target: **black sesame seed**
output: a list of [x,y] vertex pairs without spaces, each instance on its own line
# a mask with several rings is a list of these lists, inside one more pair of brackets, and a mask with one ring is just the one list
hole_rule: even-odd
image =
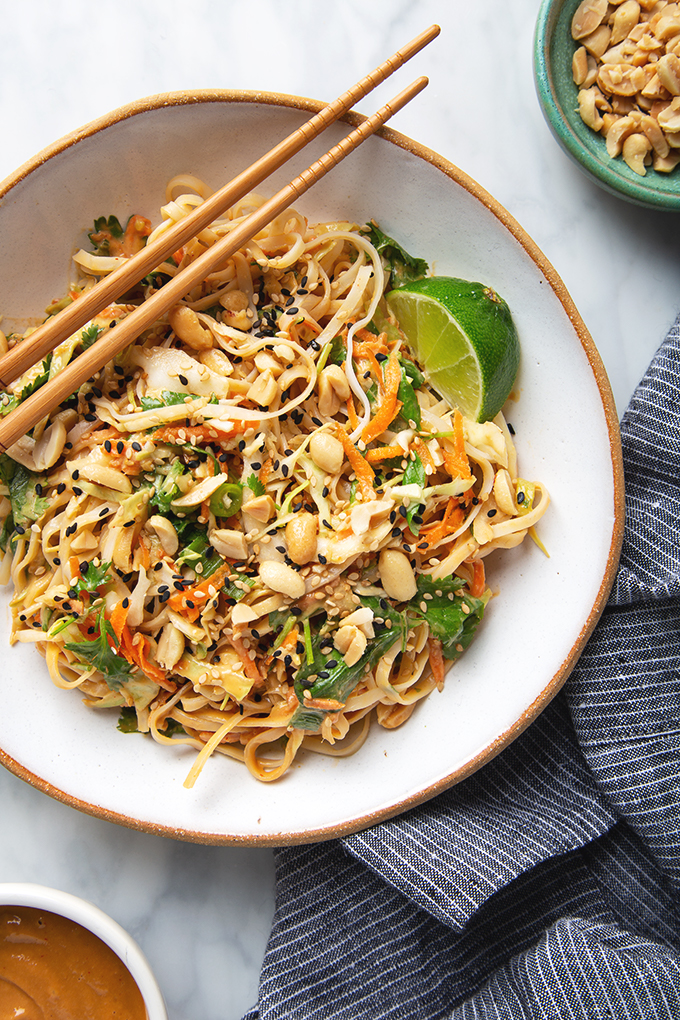
[[296,606],[292,606],[294,607],[291,607],[290,611],[293,616],[298,617],[302,614],[302,609]]
[[125,609],[129,608],[130,602],[129,598],[124,598],[122,602],[122,607]]
[[82,494],[83,490],[78,487],[73,486],[73,493],[77,496],[83,495]]
[[94,422],[96,419],[96,415],[93,413],[89,413],[84,416],[85,420],[89,422]]
[[507,425],[508,430],[513,437],[516,433],[512,424],[508,422]]
[[321,554],[318,554],[318,559],[321,564],[326,564],[327,562],[327,558]]
[[170,592],[166,592],[158,596],[158,599],[161,604],[166,602],[170,597]]
[[124,451],[124,442],[120,440],[119,440],[116,445],[116,450],[119,455],[123,453]]
[[110,440],[106,439],[104,443],[104,447],[106,451],[106,452],[110,453],[112,449],[112,445]]
[[312,417],[311,419],[314,425],[318,427],[321,427],[323,423],[320,419],[316,417]]
[[79,478],[79,473],[78,469],[75,469],[71,474],[72,479],[74,480],[78,480]]
[[43,494],[43,488],[41,484],[37,483],[35,486],[35,491],[37,496],[41,497]]
[[135,522],[134,520],[130,520],[130,521],[125,522],[123,526],[126,528],[134,526]]
[[159,560],[154,566],[152,570],[157,571],[161,570],[163,566],[163,562]]
[[487,516],[489,517],[493,517],[496,515],[497,511],[496,509],[492,509],[487,512]]
[[195,603],[191,600],[187,599],[186,602],[186,606],[191,609],[195,609]]
[[188,386],[188,381],[187,377],[182,374],[178,374],[178,378],[181,384],[186,386],[187,384]]
[[519,493],[518,493],[516,501],[517,501],[517,504],[521,505],[525,500],[525,493],[521,492]]
[[56,491],[58,495],[62,494],[65,491],[66,487],[65,483],[60,483],[57,487]]
[[325,485],[322,491],[322,495],[325,499],[329,494],[330,489],[326,486]]
[[132,444],[132,448],[137,452],[141,452],[142,448],[141,444],[139,442],[135,441]]

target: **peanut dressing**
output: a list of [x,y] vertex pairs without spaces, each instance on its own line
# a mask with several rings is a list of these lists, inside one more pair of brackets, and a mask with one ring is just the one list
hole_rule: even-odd
[[147,1013],[139,988],[122,961],[103,941],[77,923],[53,913],[35,908],[0,906],[0,1020],[147,1020]]

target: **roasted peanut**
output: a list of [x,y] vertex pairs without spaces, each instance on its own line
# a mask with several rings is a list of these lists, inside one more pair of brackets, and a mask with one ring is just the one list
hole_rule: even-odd
[[384,549],[381,553],[379,559],[379,573],[383,587],[388,596],[400,602],[407,601],[413,598],[417,591],[417,586],[414,572],[407,555],[399,550],[391,549]]
[[305,583],[302,577],[291,567],[284,563],[274,560],[267,560],[260,564],[259,573],[262,582],[273,591],[279,592],[293,599],[299,599],[305,592]]
[[275,398],[279,391],[276,379],[269,368],[260,374],[250,387],[247,394],[247,398],[260,407],[269,407]]
[[319,395],[318,400],[319,411],[325,416],[331,416],[337,413],[341,405],[350,395],[350,389],[346,374],[339,365],[332,364],[324,368],[319,374],[317,386]]
[[602,118],[596,107],[594,88],[586,90],[580,90],[578,94],[578,103],[580,116],[584,123],[594,131],[599,131],[603,124]]
[[362,656],[367,646],[367,640],[366,636],[357,626],[349,624],[343,624],[336,633],[334,639],[334,647],[342,654],[346,665],[351,666],[356,664]]
[[662,85],[674,96],[680,95],[680,58],[673,53],[668,53],[658,59],[655,66],[656,72]]
[[624,160],[629,167],[636,173],[641,176],[646,176],[645,160],[652,147],[651,143],[647,137],[643,134],[636,132],[625,139],[623,143],[622,152]]
[[176,530],[169,519],[160,515],[154,515],[149,519],[147,523],[156,533],[163,549],[168,555],[172,556],[176,553],[179,546],[179,541]]
[[314,434],[310,442],[310,455],[315,464],[322,470],[330,474],[336,474],[341,470],[344,459],[344,449],[340,441],[333,436],[323,432]]
[[604,25],[600,25],[592,34],[581,40],[586,50],[596,58],[600,58],[609,47],[612,33],[610,28]]
[[213,334],[202,326],[195,312],[186,305],[174,305],[168,313],[168,319],[171,327],[180,340],[194,350],[206,350],[213,347]]
[[248,555],[248,548],[245,536],[242,532],[236,530],[226,529],[215,529],[209,535],[209,542],[216,550],[220,555],[226,558],[236,560],[245,560]]
[[613,17],[611,43],[614,45],[624,40],[632,29],[638,22],[640,14],[640,7],[636,0],[626,0],[617,9]]
[[317,543],[318,520],[317,515],[299,511],[287,524],[285,530],[285,535],[289,558],[299,565],[304,565],[316,557]]
[[182,656],[185,646],[185,638],[181,631],[171,623],[167,623],[163,628],[158,644],[156,657],[160,666],[167,670],[171,670],[175,666]]
[[572,37],[577,40],[581,40],[591,34],[603,22],[608,10],[608,0],[583,0],[574,14],[571,25]]

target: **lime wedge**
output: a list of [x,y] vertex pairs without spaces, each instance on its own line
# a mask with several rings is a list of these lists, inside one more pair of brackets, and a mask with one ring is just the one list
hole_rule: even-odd
[[492,419],[502,407],[511,391],[518,371],[520,350],[518,336],[507,304],[488,286],[451,277],[429,277],[388,292],[387,303],[398,322],[416,359],[432,387],[444,398],[473,420],[484,421]]

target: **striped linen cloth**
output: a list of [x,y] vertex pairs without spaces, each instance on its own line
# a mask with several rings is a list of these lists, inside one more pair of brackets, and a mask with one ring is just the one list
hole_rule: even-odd
[[598,1018],[680,1018],[680,796],[678,780],[680,758],[680,317],[655,357],[622,421],[628,516],[621,564],[608,606],[569,681],[539,719],[503,753],[468,780],[401,817],[338,841],[277,851],[277,910],[261,974],[259,1001],[246,1020],[362,1020],[366,1018],[481,1020],[594,1020]]

